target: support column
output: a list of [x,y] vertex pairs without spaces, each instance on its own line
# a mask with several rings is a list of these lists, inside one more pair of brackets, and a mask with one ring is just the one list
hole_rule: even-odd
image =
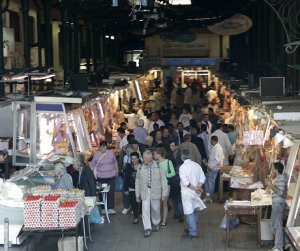
[[50,0],[44,0],[45,21],[45,37],[46,42],[45,53],[45,62],[47,67],[52,67],[53,65],[53,59],[52,36],[51,17],[51,4]]
[[[29,32],[29,0],[22,0],[22,10],[23,28],[23,47],[24,59],[25,67],[30,68],[30,46],[29,41],[30,43]],[[3,42],[3,39],[2,40]]]
[[[1,78],[4,73],[4,57],[3,48],[4,50],[3,41],[3,28],[2,11],[2,6],[3,0],[0,0],[0,33],[0,76]],[[5,96],[5,92],[4,83],[0,83],[0,98]]]
[[86,41],[85,46],[86,58],[86,62],[87,72],[90,72],[91,70],[90,58],[91,58],[92,45],[91,32],[91,26],[89,22],[86,27]]
[[62,11],[63,20],[62,25],[63,43],[62,54],[63,52],[63,60],[64,78],[64,84],[68,81],[69,77],[69,68],[70,70],[69,63],[69,30],[68,25],[69,27],[68,14],[68,10],[66,9]]
[[36,10],[37,20],[37,30],[38,54],[38,65],[40,69],[42,66],[42,54],[41,37],[41,32],[42,34],[41,25],[41,7],[39,1],[40,0],[34,0],[34,2],[37,12]]
[[79,42],[80,36],[79,38],[80,33],[79,28],[78,18],[76,15],[74,18],[74,52],[74,73],[79,73],[80,71],[80,40]]

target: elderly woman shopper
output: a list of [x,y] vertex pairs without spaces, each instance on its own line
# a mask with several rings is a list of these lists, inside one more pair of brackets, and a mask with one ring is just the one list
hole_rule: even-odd
[[151,235],[151,231],[158,231],[161,219],[160,214],[160,205],[161,201],[164,201],[167,195],[168,189],[166,176],[162,168],[161,169],[153,159],[153,155],[150,150],[146,150],[143,155],[144,163],[141,167],[137,172],[135,184],[135,189],[136,199],[139,204],[142,200],[142,217],[144,229],[144,237],[147,238]]
[[76,164],[76,169],[77,169],[79,173],[78,177],[77,188],[81,189],[85,191],[85,196],[96,196],[96,180],[94,174],[92,170],[89,166],[87,166],[85,159],[85,154],[83,153],[79,153],[78,156],[78,160]]
[[98,181],[103,184],[103,183],[107,183],[110,187],[108,194],[107,201],[108,199],[108,213],[111,214],[115,214],[116,212],[114,209],[114,201],[115,185],[115,181],[116,177],[118,174],[118,164],[113,151],[107,149],[107,143],[103,141],[103,142],[100,143],[100,151],[95,152],[91,164],[91,168],[93,169],[97,176],[97,181]]
[[53,186],[54,189],[72,189],[73,187],[73,183],[71,175],[67,173],[67,171],[65,165],[62,163],[56,163],[54,169],[55,177],[56,175],[58,179],[57,181]]

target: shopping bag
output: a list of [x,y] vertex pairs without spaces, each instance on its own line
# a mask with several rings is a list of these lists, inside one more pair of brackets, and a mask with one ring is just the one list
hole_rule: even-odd
[[102,224],[102,219],[100,213],[100,212],[97,206],[95,206],[92,210],[88,218],[89,223],[92,224]]
[[115,192],[123,192],[123,178],[121,176],[117,176],[115,182]]
[[[229,229],[233,229],[240,223],[238,218],[231,218],[229,227],[231,228]],[[225,214],[222,220],[220,225],[220,229],[226,230],[227,219],[227,215]]]

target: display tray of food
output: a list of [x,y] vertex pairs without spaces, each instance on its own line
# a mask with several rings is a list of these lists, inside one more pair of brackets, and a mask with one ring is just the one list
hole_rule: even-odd
[[263,190],[265,189],[258,189],[251,193],[251,204],[254,205],[272,205],[272,197],[271,190],[269,189]]
[[242,177],[247,178],[252,177],[255,175],[252,172],[239,166],[233,166],[230,172],[229,172],[232,177]]

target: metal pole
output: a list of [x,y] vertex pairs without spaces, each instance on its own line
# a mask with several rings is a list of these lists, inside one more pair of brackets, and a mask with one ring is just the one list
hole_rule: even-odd
[[38,48],[38,65],[40,69],[42,66],[42,53],[41,36],[41,32],[42,34],[41,27],[41,7],[39,3],[38,4],[38,0],[34,0],[34,3],[37,10],[37,27],[38,33],[37,31]]
[[29,25],[29,0],[22,0],[22,6],[23,24],[23,46],[25,67],[30,68],[30,48]]
[[79,73],[80,71],[80,43],[79,39],[80,34],[79,27],[78,17],[76,16],[74,16],[74,50],[74,55],[74,73]]
[[6,218],[4,220],[4,251],[8,251],[9,249],[9,220],[10,219]]
[[49,0],[44,0],[45,20],[46,39],[46,47],[45,51],[46,57],[46,65],[47,67],[51,67],[53,64],[53,55],[52,50],[53,52],[52,45],[52,35],[51,16],[51,4]]
[[69,27],[68,15],[68,11],[69,10],[65,9],[63,11],[62,9],[63,21],[62,29],[63,35],[63,59],[64,77],[64,84],[66,83],[69,77],[69,72],[70,68],[69,61],[69,32],[68,25]]
[[[2,11],[2,6],[3,0],[0,0],[0,11],[1,15],[0,22],[0,76],[1,78],[4,73],[4,59],[3,46],[4,48],[3,41],[3,28]],[[5,83],[3,82],[1,83],[0,84],[0,98],[3,97],[5,97]]]

